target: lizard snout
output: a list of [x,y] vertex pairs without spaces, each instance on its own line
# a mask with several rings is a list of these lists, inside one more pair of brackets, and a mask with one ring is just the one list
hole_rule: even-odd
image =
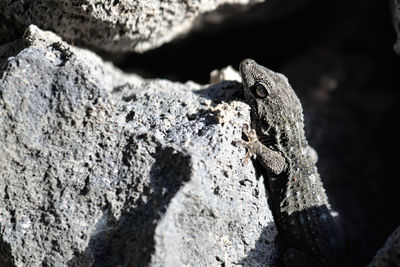
[[240,63],[239,70],[241,74],[246,73],[249,69],[253,68],[253,66],[257,63],[253,60],[248,58],[249,59],[245,59]]

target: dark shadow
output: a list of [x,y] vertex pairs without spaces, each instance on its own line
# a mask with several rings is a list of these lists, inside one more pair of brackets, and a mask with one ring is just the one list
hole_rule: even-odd
[[[104,218],[105,222],[100,231],[92,237],[87,248],[84,252],[77,255],[67,264],[70,266],[85,266],[89,264],[94,264],[94,266],[145,266],[149,264],[155,245],[154,237],[155,231],[161,216],[166,212],[170,201],[175,195],[185,182],[189,180],[191,175],[191,160],[189,156],[170,147],[165,147],[158,143],[154,139],[150,142],[157,144],[155,151],[152,155],[155,161],[150,170],[150,184],[142,184],[143,188],[137,188],[142,177],[132,177],[139,182],[133,184],[129,193],[138,193],[142,196],[133,201],[128,200],[123,212],[118,221],[112,219]],[[123,162],[126,166],[132,160],[132,156],[138,148],[137,143],[145,136],[137,138],[140,140],[131,139],[125,150]],[[133,167],[128,169],[132,171]]]
[[[241,266],[255,266],[266,265],[267,262],[274,265],[278,263],[276,257],[276,253],[279,249],[279,243],[275,240],[271,240],[271,237],[276,230],[275,222],[270,222],[262,231],[259,237],[256,242],[255,247],[249,251],[246,257],[241,259],[238,263]],[[271,243],[276,243],[272,247],[276,247],[277,251],[276,252],[268,251],[271,247]]]
[[3,267],[11,267],[16,266],[14,263],[11,249],[10,245],[7,242],[6,243],[0,235],[0,266]]
[[7,43],[0,46],[0,79],[1,79],[5,70],[7,66],[8,60],[9,57],[13,57],[15,56],[21,51],[25,48],[28,47],[23,41],[21,35],[21,38],[13,42]]

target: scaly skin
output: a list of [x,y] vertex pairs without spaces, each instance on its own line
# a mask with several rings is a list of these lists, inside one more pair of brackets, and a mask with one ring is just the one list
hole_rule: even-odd
[[389,237],[382,248],[378,250],[377,254],[376,255],[368,266],[369,267],[381,267],[400,266],[400,227],[399,225]]
[[284,75],[274,72],[258,64],[254,60],[246,59],[241,62],[240,69],[246,101],[251,106],[251,131],[246,124],[243,132],[248,136],[249,142],[241,142],[248,150],[246,159],[255,153],[257,159],[265,169],[271,208],[279,234],[283,241],[285,250],[282,257],[286,266],[338,266],[344,249],[341,233],[331,214],[331,209],[313,158],[312,151],[305,137],[302,106],[297,96]]

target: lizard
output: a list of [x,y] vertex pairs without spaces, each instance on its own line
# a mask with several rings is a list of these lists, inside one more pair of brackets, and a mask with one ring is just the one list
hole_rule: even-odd
[[400,227],[399,225],[389,237],[382,248],[378,250],[375,256],[372,261],[367,267],[383,267],[396,266],[400,266]]
[[251,126],[243,124],[243,132],[249,141],[239,140],[238,143],[247,149],[244,161],[246,165],[248,160],[255,157],[266,177],[266,185],[270,206],[278,231],[278,236],[282,241],[284,250],[282,260],[285,266],[339,266],[344,249],[343,237],[340,228],[332,215],[332,210],[315,164],[316,162],[313,150],[308,144],[305,136],[302,104],[285,76],[260,65],[251,59],[245,59],[240,63],[239,70],[241,76],[245,99],[250,106]]

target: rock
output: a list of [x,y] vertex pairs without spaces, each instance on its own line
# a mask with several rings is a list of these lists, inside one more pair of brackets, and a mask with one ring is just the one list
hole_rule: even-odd
[[395,44],[394,45],[394,49],[396,53],[400,55],[400,1],[396,0],[390,0],[391,7],[392,11],[392,14],[393,24],[397,34],[397,39]]
[[231,66],[227,66],[227,67],[220,70],[217,69],[212,71],[210,74],[210,84],[213,84],[221,82],[225,80],[231,80],[240,82],[242,81],[240,76],[238,72]]
[[233,81],[224,81],[208,87],[189,82],[184,84],[170,82],[166,80],[144,80],[137,76],[123,73],[91,52],[71,46],[52,33],[30,26],[21,40],[0,48],[0,200],[0,265],[33,266],[41,265],[56,266],[134,266],[205,266],[226,265],[264,266],[276,262],[275,236],[277,232],[268,205],[262,176],[257,178],[252,165],[241,165],[245,149],[232,145],[233,141],[241,138],[243,123],[249,123],[249,108],[237,97],[241,94],[240,83]]
[[122,0],[104,1],[86,0],[64,1],[53,1],[41,0],[37,1],[11,0],[2,0],[0,4],[0,16],[5,26],[0,26],[0,44],[10,40],[16,36],[15,32],[22,32],[24,28],[30,24],[35,24],[44,29],[52,30],[68,41],[111,52],[120,52],[129,51],[142,52],[159,46],[173,39],[180,34],[187,32],[193,25],[197,17],[206,12],[211,11],[224,4],[245,4],[261,2],[263,0],[201,0],[179,1],[174,0],[168,1],[155,0],[147,1],[126,1]]
[[395,230],[389,237],[383,247],[379,250],[378,251],[376,255],[372,261],[368,266],[371,267],[383,267],[396,266],[400,266],[400,227],[399,227],[395,229]]

